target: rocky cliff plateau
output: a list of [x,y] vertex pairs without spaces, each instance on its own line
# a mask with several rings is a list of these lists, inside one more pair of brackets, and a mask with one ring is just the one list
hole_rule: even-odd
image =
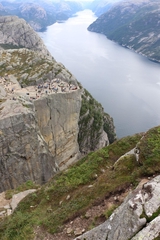
[[[0,53],[1,60],[0,65],[0,150],[1,159],[0,178],[0,191],[16,187],[29,180],[41,184],[46,182],[58,171],[68,167],[71,164],[79,159],[81,155],[109,144],[109,139],[114,142],[115,136],[115,132],[112,118],[103,112],[102,106],[95,101],[90,94],[86,95],[86,90],[80,85],[72,74],[61,64],[56,62],[50,54],[37,34],[33,30],[24,20],[17,17],[7,16],[2,16],[0,19],[0,44],[1,48]],[[108,129],[109,136],[105,131],[105,128]],[[83,134],[85,129],[89,130]],[[82,95],[85,100],[82,101]]]
[[88,30],[104,34],[110,39],[117,42],[121,45],[128,48],[132,49],[137,52],[141,54],[154,61],[160,62],[160,51],[159,47],[160,43],[159,19],[160,9],[160,2],[157,0],[145,0],[127,1],[125,0],[115,5],[108,11],[102,15],[93,23],[88,27]]

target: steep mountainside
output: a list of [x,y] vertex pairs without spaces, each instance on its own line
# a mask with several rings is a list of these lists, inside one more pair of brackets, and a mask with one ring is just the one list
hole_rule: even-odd
[[[1,59],[0,66],[0,145],[1,165],[0,170],[0,191],[10,188],[14,188],[26,181],[31,180],[40,184],[49,180],[57,171],[65,168],[72,163],[80,158],[81,155],[109,144],[108,136],[113,142],[115,139],[115,132],[112,118],[103,112],[102,106],[95,101],[92,97],[88,98],[86,92],[71,73],[61,64],[56,62],[49,53],[40,38],[24,20],[17,17],[8,16],[4,16],[0,18],[0,26],[1,44],[0,57]],[[82,101],[82,92],[85,99],[86,100]],[[84,151],[84,141],[86,146]],[[93,100],[88,103],[89,99]]]
[[[160,127],[155,127],[147,132],[123,138],[106,147],[95,152],[90,153],[80,161],[54,177],[52,180],[22,201],[11,217],[7,218],[0,222],[0,238],[3,240],[40,239],[61,240],[77,239],[75,240],[126,240],[130,239],[137,240],[158,240],[160,235],[160,201],[159,197],[160,191],[160,155],[159,151],[160,145]],[[14,192],[9,191],[5,196],[11,196]],[[20,227],[21,231],[17,231]]]
[[49,25],[53,24],[57,21],[65,20],[72,16],[75,12],[82,10],[82,6],[80,3],[72,1],[59,1],[61,0],[55,1],[47,1],[41,0],[37,2],[36,0],[31,1],[27,0],[23,1],[19,0],[20,1],[15,0],[11,1],[7,0],[7,1],[0,0],[0,11],[1,15],[17,15],[18,17],[23,18],[32,26],[34,30],[38,31],[43,30]]
[[93,23],[88,27],[88,31],[93,31],[104,34],[110,39],[115,41],[124,46],[132,49],[137,52],[146,56],[150,59],[160,62],[160,47],[159,49],[160,43],[160,23],[159,19],[160,11],[160,2],[157,0],[138,0],[134,1],[132,0],[130,1],[124,1],[115,5],[114,7],[107,12],[101,16]]
[[45,46],[43,42],[30,26],[26,22],[24,19],[21,19],[16,16],[0,16],[0,47],[4,49],[11,48],[25,48],[33,50],[41,53],[48,56],[48,58],[52,58],[50,54]]
[[104,0],[98,1],[100,0],[94,0],[89,6],[89,8],[97,15],[95,16],[99,16],[106,12],[116,3],[121,1],[123,0]]

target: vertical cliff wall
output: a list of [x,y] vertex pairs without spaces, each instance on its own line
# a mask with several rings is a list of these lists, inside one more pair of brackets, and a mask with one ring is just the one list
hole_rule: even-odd
[[65,168],[74,161],[78,158],[79,150],[77,139],[79,129],[78,128],[78,123],[79,115],[81,104],[81,91],[80,89],[73,92],[68,93],[64,93],[52,94],[46,97],[44,97],[34,102],[37,120],[40,131],[46,142],[53,156],[56,157],[56,161],[61,169]]
[[52,155],[47,146],[37,126],[35,117],[34,113],[30,108],[24,107],[17,101],[8,100],[1,103],[0,120],[0,192],[10,188],[14,188],[28,180],[32,180],[39,184],[45,183],[47,181],[55,174],[58,169],[58,165],[55,163],[55,159]]
[[[57,170],[66,168],[75,161],[79,159],[81,154],[93,151],[106,145],[109,143],[107,135],[109,133],[103,129],[106,122],[102,106],[93,99],[91,95],[79,84],[75,78],[63,65],[56,62],[51,56],[39,37],[28,25],[25,21],[14,17],[0,17],[0,44],[0,56],[1,60],[0,67],[0,161],[0,191],[15,187],[29,180],[31,180],[41,184],[47,181],[55,174]],[[113,121],[107,120],[107,128],[111,121],[111,126]]]
[[81,90],[77,90],[77,91],[66,93],[53,94],[47,95],[30,103],[26,101],[22,103],[18,100],[3,100],[1,104],[0,117],[0,180],[0,191],[2,191],[10,188],[14,188],[26,181],[31,180],[41,184],[46,182],[55,174],[57,170],[65,168],[74,161],[78,159],[79,149],[77,140],[78,132],[78,122],[81,103]]

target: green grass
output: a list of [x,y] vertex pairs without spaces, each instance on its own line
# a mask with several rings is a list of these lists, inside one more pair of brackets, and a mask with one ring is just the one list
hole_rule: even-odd
[[[0,68],[0,72],[1,76],[5,76],[6,72],[6,68],[9,66],[12,66],[12,69],[8,70],[6,74],[12,74],[16,77],[20,84],[24,87],[31,85],[34,85],[38,79],[43,79],[44,81],[48,78],[47,77],[48,72],[53,71],[54,71],[54,67],[55,61],[51,61],[45,57],[41,56],[36,52],[27,49],[23,49],[23,51],[21,51],[14,49],[10,57],[8,57],[7,52],[8,51],[3,51],[1,55],[2,59],[4,63]],[[24,80],[21,76],[26,73],[29,75]],[[61,67],[60,65],[58,71],[62,71]],[[9,58],[9,62],[5,60]],[[36,77],[32,78],[36,73]]]
[[159,207],[156,212],[153,213],[152,216],[149,217],[146,215],[144,209],[140,217],[141,218],[146,218],[148,224],[150,222],[160,215],[160,207]]
[[105,214],[106,219],[107,219],[111,216],[114,211],[118,206],[119,205],[113,204],[110,208],[106,210],[104,214]]
[[15,189],[11,189],[6,191],[5,194],[6,199],[11,199],[13,195],[26,190],[31,189],[35,189],[39,188],[39,185],[38,185],[34,183],[30,180],[28,180],[28,181],[21,185]]
[[[109,120],[104,121],[104,118],[105,114],[102,107],[100,103],[99,103],[92,97],[88,91],[84,89],[84,93],[82,94],[82,98],[80,114],[79,127],[78,144],[79,142],[80,151],[82,151],[86,148],[92,150],[90,151],[94,151],[96,148],[103,129],[108,133],[109,132],[109,137],[113,139],[109,142],[113,142],[115,140],[114,127],[109,126],[110,132],[108,131],[107,126],[108,121],[112,126],[113,124],[112,118],[110,121]],[[107,116],[106,114],[106,118],[107,120]],[[85,140],[88,139],[88,141]]]
[[[7,218],[2,222],[0,224],[0,239],[4,240],[13,239],[19,240],[22,239],[33,239],[33,229],[38,226],[51,233],[59,232],[63,228],[63,224],[75,218],[76,216],[85,215],[87,209],[93,205],[96,201],[101,201],[112,194],[123,190],[132,183],[134,184],[136,180],[133,173],[134,173],[138,166],[133,156],[122,159],[114,170],[113,166],[116,160],[123,154],[133,148],[142,136],[137,134],[136,136],[124,138],[109,146],[88,155],[77,163],[72,166],[67,170],[56,175],[50,182],[43,186],[37,192],[30,195],[25,200],[21,202],[12,217]],[[18,231],[19,227],[22,231]],[[90,185],[93,187],[88,187]]]
[[159,236],[153,239],[154,240],[160,240],[160,233]]
[[[137,134],[133,136],[129,136],[121,139],[106,147],[95,152],[92,152],[75,164],[64,171],[59,173],[49,182],[41,187],[37,192],[30,195],[23,200],[19,205],[17,209],[12,216],[5,219],[4,221],[0,222],[0,239],[7,240],[33,239],[33,232],[35,227],[39,226],[44,230],[53,234],[57,232],[62,231],[64,224],[72,220],[78,216],[85,216],[86,211],[95,204],[99,203],[108,198],[113,194],[117,194],[123,192],[130,186],[136,186],[142,177],[150,175],[150,169],[152,169],[152,174],[158,174],[160,171],[159,166],[160,152],[157,150],[160,149],[160,127],[157,128],[151,129],[141,140],[142,134]],[[115,164],[117,160],[121,156],[135,147],[139,141],[138,147],[140,150],[140,162],[137,162],[134,155],[127,155],[123,157]],[[107,219],[118,205],[115,205],[104,212],[104,215]],[[95,220],[90,223],[90,229],[96,224],[96,216]],[[154,218],[159,214],[159,210],[151,217]],[[149,172],[147,172],[146,168],[149,168]],[[17,230],[21,228],[21,232]]]
[[[142,166],[141,170],[144,175],[145,176],[154,175],[152,174],[159,173],[160,171],[160,127],[155,127],[157,128],[153,128],[149,131],[146,134],[138,146],[140,151],[140,163]],[[156,165],[156,169],[155,167]]]

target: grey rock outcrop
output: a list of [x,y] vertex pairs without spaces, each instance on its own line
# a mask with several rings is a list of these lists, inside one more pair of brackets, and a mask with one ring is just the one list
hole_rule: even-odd
[[[0,192],[10,188],[15,188],[28,180],[41,184],[47,182],[59,169],[63,169],[80,158],[81,146],[78,140],[78,134],[84,135],[82,141],[87,138],[87,151],[95,150],[109,143],[108,139],[103,127],[104,123],[103,118],[104,113],[102,106],[92,98],[90,109],[91,117],[88,124],[83,123],[83,128],[79,123],[82,102],[81,95],[83,91],[83,87],[79,85],[75,78],[62,64],[55,61],[48,52],[40,38],[23,19],[11,17],[0,17],[0,46],[10,48],[6,50],[0,49],[0,55],[1,59],[0,66],[0,181]],[[19,49],[10,49],[11,47],[16,48],[15,45]],[[89,136],[90,132],[93,135]],[[90,129],[88,132],[88,125]]]
[[6,48],[22,48],[22,47],[34,50],[35,51],[41,52],[42,54],[46,55],[51,58],[52,58],[50,54],[45,46],[43,42],[38,35],[30,26],[24,19],[21,19],[16,16],[0,16],[0,46]]
[[0,218],[2,218],[2,219],[7,216],[10,216],[15,210],[20,202],[21,201],[27,196],[32,193],[36,192],[38,190],[34,189],[28,189],[30,190],[26,190],[13,195],[12,198],[7,200],[5,196],[5,192],[0,193],[0,210],[1,208],[0,214]]
[[[149,182],[145,183],[142,187],[138,187],[134,191],[127,196],[122,205],[115,210],[108,220],[99,226],[84,234],[75,239],[76,240],[119,240],[126,240],[130,239],[137,240],[141,239],[146,240],[153,240],[159,235],[160,231],[160,226],[159,222],[160,218],[155,216],[159,214],[160,201],[159,197],[160,193],[160,176],[158,176]],[[152,221],[150,217],[156,218]],[[146,225],[147,221],[149,223]]]
[[77,85],[77,82],[74,76],[60,63],[58,63],[53,59],[48,58],[47,56],[39,52],[23,48],[19,49],[0,50],[0,54],[1,55],[0,72],[1,76],[4,76],[6,74],[15,76],[15,77],[18,81],[22,87],[44,83],[47,79],[51,80],[56,77],[57,77],[69,83],[74,83],[72,84]]
[[160,232],[160,216],[157,217],[152,221],[143,229],[130,240],[153,240],[159,236]]
[[34,102],[37,122],[40,129],[40,131],[44,138],[51,152],[54,157],[56,156],[56,161],[61,170],[65,168],[76,160],[78,159],[79,152],[79,148],[77,140],[79,128],[78,130],[78,123],[79,115],[81,104],[81,91],[80,89],[75,92],[66,93],[52,94],[45,98],[40,99]]
[[[33,86],[26,88],[21,88],[15,77],[11,76],[8,76],[6,81],[3,77],[1,80],[0,95],[1,98],[0,123],[0,177],[1,181],[0,186],[0,192],[10,188],[14,188],[28,180],[31,180],[39,184],[46,183],[59,169],[64,169],[70,164],[78,159],[79,153],[79,148],[77,140],[78,130],[78,122],[81,103],[81,92],[80,88],[75,91],[54,93],[53,91],[49,94],[45,93],[36,98],[38,87]],[[28,97],[33,95],[35,97]]]
[[41,134],[39,131],[36,121],[34,111],[22,105],[17,101],[7,100],[1,105],[0,122],[0,180],[0,190],[1,192],[7,189],[14,188],[28,180],[34,181],[40,184],[44,183],[50,179],[57,171],[58,167]]

